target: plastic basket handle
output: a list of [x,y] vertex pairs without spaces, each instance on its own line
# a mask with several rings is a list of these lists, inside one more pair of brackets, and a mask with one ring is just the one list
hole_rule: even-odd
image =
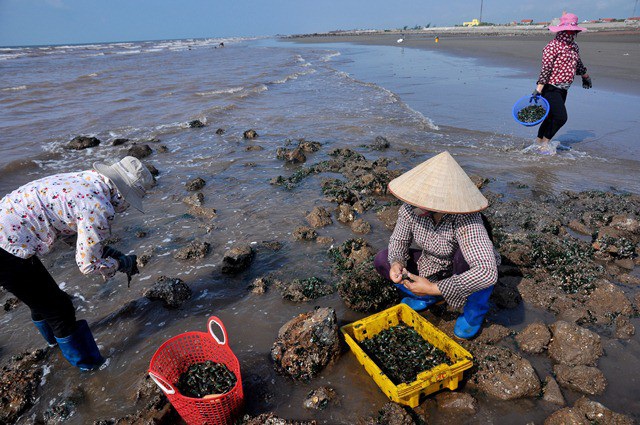
[[[226,330],[226,329],[219,318],[215,316],[211,316],[209,319],[208,324],[208,328],[209,332],[214,339],[215,339],[218,344],[223,345],[227,345],[228,336]],[[217,337],[213,331],[212,326],[215,323],[221,330],[223,335],[223,339],[222,341]]]
[[165,394],[170,395],[175,394],[175,390],[172,385],[168,383],[165,379],[160,376],[153,373],[153,372],[149,371],[149,375]]

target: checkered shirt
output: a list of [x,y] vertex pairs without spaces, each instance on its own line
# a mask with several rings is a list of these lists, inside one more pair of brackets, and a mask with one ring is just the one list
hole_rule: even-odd
[[[454,308],[462,307],[466,302],[467,297],[473,293],[492,286],[497,282],[498,276],[497,266],[501,263],[500,257],[489,238],[479,213],[461,214],[445,214],[436,226],[429,213],[423,214],[421,210],[404,203],[398,213],[398,220],[389,242],[388,259],[390,264],[397,262],[405,266],[409,258],[409,249],[413,241],[423,250],[418,262],[419,275],[437,283],[438,287],[447,303]],[[470,269],[458,275],[452,275],[454,254],[459,247]]]
[[574,80],[574,75],[583,75],[587,73],[587,70],[580,58],[578,45],[573,41],[574,37],[564,32],[559,32],[553,40],[547,44],[543,51],[541,71],[537,83],[540,84],[549,84],[557,86],[561,88],[568,88]]

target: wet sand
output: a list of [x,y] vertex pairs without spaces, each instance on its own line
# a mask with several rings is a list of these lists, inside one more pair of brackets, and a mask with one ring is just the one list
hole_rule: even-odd
[[[287,39],[300,43],[333,43],[342,42],[366,45],[381,45],[425,49],[467,57],[474,57],[488,63],[528,70],[539,69],[542,49],[553,37],[552,33],[540,31],[532,33],[513,35],[476,35],[472,33],[451,33],[439,34],[433,30],[427,33],[407,33],[402,44],[397,43],[399,33],[383,33],[352,35],[319,35],[294,37]],[[581,56],[596,87],[600,86],[631,94],[640,94],[640,31],[636,29],[627,31],[581,33],[577,39]],[[439,42],[435,44],[434,37],[439,36]]]

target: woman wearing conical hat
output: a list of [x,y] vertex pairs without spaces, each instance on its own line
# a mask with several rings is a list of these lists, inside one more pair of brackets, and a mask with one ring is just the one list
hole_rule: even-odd
[[[395,283],[407,296],[401,301],[417,311],[423,310],[442,299],[455,308],[465,307],[456,322],[454,332],[457,337],[466,339],[477,335],[489,306],[489,297],[497,280],[500,257],[494,248],[480,212],[488,207],[488,202],[467,175],[448,152],[443,152],[400,176],[389,183],[391,193],[405,203],[399,208],[398,219],[387,249],[377,254],[374,264],[378,272]],[[421,249],[410,249],[412,243],[417,244]]]

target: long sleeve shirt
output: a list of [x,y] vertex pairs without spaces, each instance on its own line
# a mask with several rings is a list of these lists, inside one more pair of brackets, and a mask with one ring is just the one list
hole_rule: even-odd
[[[468,296],[477,291],[490,287],[497,282],[498,274],[497,267],[500,263],[500,257],[489,238],[479,213],[461,214],[445,214],[436,225],[430,215],[421,214],[420,210],[404,203],[398,213],[398,220],[389,242],[388,257],[390,264],[397,262],[405,266],[409,258],[409,249],[413,241],[423,250],[418,262],[419,275],[437,283],[438,288],[448,304],[455,308],[463,307]],[[459,248],[470,268],[467,272],[456,275],[452,274],[454,255]]]
[[116,260],[109,258],[102,258],[103,242],[110,234],[110,224],[114,217],[117,191],[108,179],[95,171],[91,170],[82,172],[59,174],[34,181],[15,190],[0,200],[0,248],[20,258],[28,258],[34,255],[46,254],[59,236],[77,234],[76,253],[76,262],[82,274],[97,273],[109,277],[115,274],[118,265]]
[[573,36],[563,31],[558,33],[554,39],[548,43],[543,50],[541,71],[537,83],[540,84],[550,84],[558,87],[567,89],[573,81],[575,75],[583,75],[587,73],[587,69],[582,62],[579,53],[579,48],[575,41]]

